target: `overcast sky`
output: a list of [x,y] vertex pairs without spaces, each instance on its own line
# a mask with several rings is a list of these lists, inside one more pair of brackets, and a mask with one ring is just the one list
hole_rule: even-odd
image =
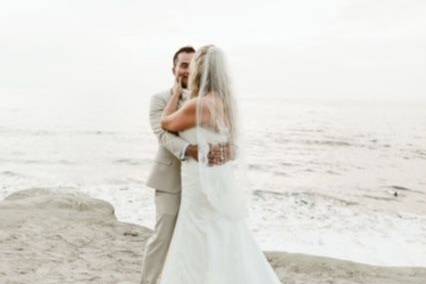
[[205,44],[213,43],[223,48],[228,56],[230,68],[238,91],[249,96],[307,97],[333,97],[352,98],[361,97],[418,99],[426,97],[426,1],[420,0],[271,0],[257,1],[241,0],[189,1],[63,0],[8,0],[0,3],[0,96],[29,96],[33,98],[50,95],[61,97],[114,96],[120,95],[145,96],[169,87],[171,83],[171,57],[178,47],[188,44],[198,47]]

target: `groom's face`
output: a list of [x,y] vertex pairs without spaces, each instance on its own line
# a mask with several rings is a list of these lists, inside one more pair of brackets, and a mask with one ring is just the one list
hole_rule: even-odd
[[183,89],[188,87],[189,67],[191,61],[194,55],[194,53],[189,53],[183,52],[177,55],[176,63],[173,69],[173,73],[177,82],[178,82],[180,78],[182,85]]

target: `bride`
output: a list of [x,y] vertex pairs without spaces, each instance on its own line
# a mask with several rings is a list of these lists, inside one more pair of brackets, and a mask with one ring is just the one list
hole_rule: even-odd
[[[171,132],[176,132],[189,143],[198,145],[198,161],[191,159],[182,162],[182,196],[178,218],[161,277],[160,284],[277,284],[281,283],[251,234],[247,224],[247,208],[244,190],[240,182],[243,178],[241,168],[238,128],[236,116],[236,105],[230,86],[223,53],[217,47],[210,45],[198,49],[191,63],[189,83],[190,97],[178,110],[178,103],[182,94],[182,90],[175,90],[163,113],[161,124],[162,128]],[[234,149],[230,151],[223,151],[219,158],[225,163],[210,164],[208,155],[211,145],[226,145],[225,149]]]

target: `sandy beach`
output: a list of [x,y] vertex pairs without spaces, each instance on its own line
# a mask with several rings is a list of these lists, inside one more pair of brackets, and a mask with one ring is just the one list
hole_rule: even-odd
[[[40,188],[12,193],[0,202],[0,277],[5,284],[32,283],[139,283],[142,258],[145,242],[151,233],[150,229],[134,224],[119,222],[116,217],[114,207],[108,202],[93,198],[85,194],[73,192],[62,192]],[[349,283],[387,284],[412,283],[422,284],[426,282],[426,268],[414,267],[381,267],[323,257],[282,252],[266,252],[266,256],[278,274],[282,282],[287,284],[306,283]]]

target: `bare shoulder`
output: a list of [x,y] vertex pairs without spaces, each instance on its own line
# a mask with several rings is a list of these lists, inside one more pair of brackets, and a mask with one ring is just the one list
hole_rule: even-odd
[[200,101],[201,106],[205,107],[212,106],[221,106],[223,105],[223,101],[220,98],[217,93],[213,92],[209,92],[206,96],[203,97],[201,103]]
[[183,106],[181,107],[186,111],[195,112],[197,108],[202,107],[200,108],[204,109],[208,110],[210,105],[211,106],[217,104],[217,100],[215,96],[207,95],[205,96],[192,98],[185,102]]
[[198,98],[196,97],[194,98],[192,98],[188,100],[183,104],[182,108],[186,110],[187,111],[195,111],[197,106],[198,100]]

